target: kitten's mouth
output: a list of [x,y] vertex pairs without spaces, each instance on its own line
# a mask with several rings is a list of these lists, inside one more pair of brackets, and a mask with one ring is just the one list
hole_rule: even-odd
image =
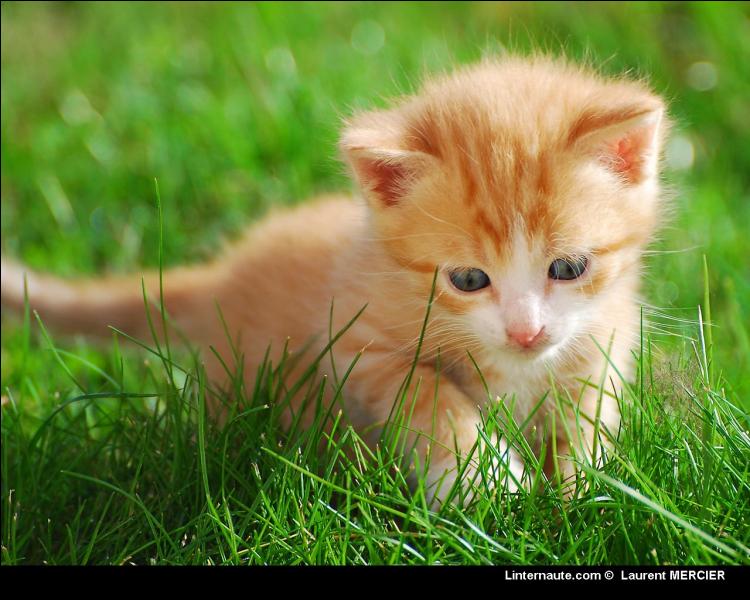
[[533,346],[527,347],[515,345],[509,347],[513,352],[519,355],[529,357],[535,357],[543,353],[549,348],[549,345],[545,343],[546,344],[538,344]]
[[556,344],[550,341],[544,341],[532,346],[526,347],[514,344],[507,344],[503,349],[505,353],[527,361],[532,361],[537,360],[549,355],[553,351],[556,346]]

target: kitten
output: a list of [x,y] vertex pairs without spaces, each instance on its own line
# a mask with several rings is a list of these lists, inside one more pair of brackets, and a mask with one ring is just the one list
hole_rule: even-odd
[[[541,434],[557,407],[550,387],[571,398],[581,414],[570,408],[555,418],[558,467],[565,477],[575,472],[575,460],[591,459],[597,430],[617,435],[619,382],[632,376],[631,348],[639,330],[638,286],[641,254],[660,219],[658,159],[667,124],[664,103],[640,81],[607,78],[560,59],[508,57],[484,62],[426,82],[418,94],[398,100],[390,109],[359,114],[346,123],[339,146],[362,192],[362,200],[331,196],[289,212],[280,212],[251,227],[244,238],[212,263],[164,273],[164,303],[173,323],[202,350],[209,376],[218,386],[227,386],[227,374],[208,346],[228,359],[233,355],[216,310],[217,302],[244,359],[248,388],[270,342],[274,359],[278,359],[287,340],[292,354],[308,348],[311,357],[326,348],[330,330],[339,331],[366,305],[364,311],[333,346],[331,361],[320,361],[319,375],[343,373],[362,352],[343,389],[347,418],[374,445],[413,362],[434,283],[434,299],[403,410],[411,414],[408,435],[422,463],[431,445],[427,483],[436,501],[444,498],[456,476],[457,463],[476,443],[481,410],[497,397],[506,402],[533,449],[541,450]],[[45,321],[61,330],[107,335],[109,324],[134,336],[149,338],[139,276],[72,282],[29,272],[5,259],[2,266],[2,302],[19,310],[23,304],[23,271],[27,278],[30,303]],[[511,475],[510,489],[521,480],[524,465],[519,453],[502,438],[499,471]],[[158,274],[149,273],[144,280],[152,298],[159,298]],[[308,365],[301,361],[288,376],[294,381]],[[329,382],[326,397],[331,400],[335,387]]]

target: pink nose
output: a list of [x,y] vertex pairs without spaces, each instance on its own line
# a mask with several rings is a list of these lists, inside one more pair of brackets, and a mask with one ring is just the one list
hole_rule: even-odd
[[506,331],[507,337],[523,348],[530,348],[536,344],[542,337],[544,330],[544,326],[536,331],[530,330],[528,328],[524,328],[516,330],[508,329]]

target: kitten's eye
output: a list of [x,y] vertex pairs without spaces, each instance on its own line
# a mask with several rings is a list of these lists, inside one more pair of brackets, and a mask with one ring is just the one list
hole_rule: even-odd
[[573,280],[579,278],[586,270],[588,263],[587,257],[579,257],[581,258],[557,259],[550,264],[548,275],[550,279],[559,280]]
[[458,289],[465,292],[472,292],[477,291],[486,287],[490,284],[490,280],[487,274],[480,269],[472,268],[463,268],[454,270],[449,273],[449,277],[454,286]]

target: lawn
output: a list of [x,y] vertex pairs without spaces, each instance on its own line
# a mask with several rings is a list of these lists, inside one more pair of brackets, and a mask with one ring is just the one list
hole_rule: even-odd
[[537,477],[531,493],[484,495],[464,507],[429,511],[423,493],[412,494],[396,468],[397,446],[370,453],[349,430],[319,446],[320,429],[284,432],[278,426],[279,373],[269,368],[228,423],[220,426],[205,418],[205,385],[198,357],[182,350],[137,346],[116,335],[104,346],[47,332],[33,318],[2,314],[2,564],[696,564],[750,564],[750,75],[750,9],[747,3],[234,3],[2,3],[2,251],[40,269],[64,275],[135,271],[140,267],[203,260],[273,206],[297,204],[320,192],[352,189],[335,151],[340,120],[356,108],[382,106],[386,98],[415,88],[420,76],[506,49],[542,48],[588,58],[612,74],[628,70],[644,75],[668,98],[676,126],[666,150],[665,177],[673,192],[673,216],[648,254],[644,314],[649,324],[638,352],[640,370],[625,399],[623,429],[615,455],[566,503],[553,484]]

